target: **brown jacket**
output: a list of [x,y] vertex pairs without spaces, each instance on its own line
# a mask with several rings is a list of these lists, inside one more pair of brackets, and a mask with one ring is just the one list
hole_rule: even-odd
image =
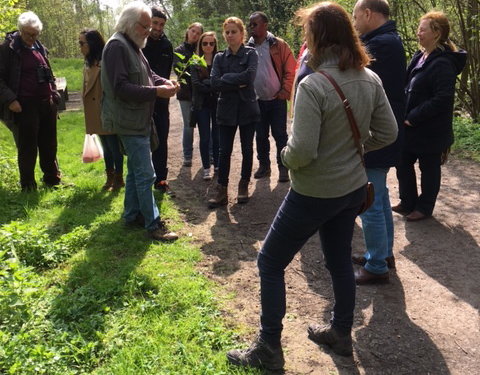
[[100,78],[100,65],[95,65],[91,67],[84,66],[83,78],[84,76],[82,95],[84,107],[86,131],[87,134],[98,134],[102,135],[111,134],[103,130],[101,120],[101,108],[102,90]]

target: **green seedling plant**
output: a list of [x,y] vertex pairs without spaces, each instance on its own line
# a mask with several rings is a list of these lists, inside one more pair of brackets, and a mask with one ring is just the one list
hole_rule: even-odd
[[189,70],[188,72],[189,67],[194,66],[198,66],[202,67],[207,68],[207,63],[203,56],[200,56],[194,53],[191,58],[184,62],[187,57],[179,53],[175,52],[175,55],[181,60],[175,65],[174,69],[177,74],[178,82],[183,84],[187,84],[185,76],[191,77]]

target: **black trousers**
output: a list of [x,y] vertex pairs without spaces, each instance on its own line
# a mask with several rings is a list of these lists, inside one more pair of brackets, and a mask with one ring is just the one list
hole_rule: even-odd
[[218,183],[228,187],[231,157],[236,132],[239,127],[242,155],[241,179],[249,181],[252,173],[253,157],[253,144],[255,129],[255,123],[251,123],[240,126],[226,126],[222,125],[218,127],[219,141],[219,162]]
[[168,155],[168,139],[170,122],[169,119],[169,101],[161,100],[157,99],[155,103],[155,108],[153,117],[157,132],[159,142],[159,146],[152,154],[152,160],[156,176],[155,184],[159,182],[167,179],[168,171],[167,165]]
[[[397,177],[399,181],[399,189],[401,204],[403,208],[409,211],[416,210],[426,215],[432,215],[438,194],[440,189],[441,177],[441,157],[442,153],[417,153],[405,151],[402,154],[401,164],[397,169]],[[421,175],[421,193],[418,194],[416,174],[414,166],[418,159]]]
[[35,168],[38,153],[40,165],[43,174],[43,182],[48,185],[57,185],[60,181],[60,173],[56,159],[57,149],[57,131],[56,127],[57,113],[56,105],[49,99],[29,98],[20,98],[19,101],[22,107],[22,112],[15,114],[15,120],[18,127],[18,137],[17,141],[18,157],[18,163],[20,175],[20,181],[22,188],[36,188],[35,173]]

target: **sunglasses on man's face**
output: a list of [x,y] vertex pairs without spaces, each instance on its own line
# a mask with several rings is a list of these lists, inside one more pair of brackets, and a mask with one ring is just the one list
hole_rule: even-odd
[[202,42],[202,45],[203,47],[208,46],[208,45],[213,47],[214,45],[215,47],[215,42],[204,42],[206,41]]

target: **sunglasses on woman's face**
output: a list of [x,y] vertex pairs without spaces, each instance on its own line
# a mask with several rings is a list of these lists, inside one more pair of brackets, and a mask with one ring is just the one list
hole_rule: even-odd
[[84,47],[82,46],[88,43],[87,42],[81,41],[79,41],[79,42],[80,47]]
[[215,47],[215,42],[204,42],[206,41],[202,42],[202,46],[204,46],[204,47],[208,45],[213,47],[214,45]]

